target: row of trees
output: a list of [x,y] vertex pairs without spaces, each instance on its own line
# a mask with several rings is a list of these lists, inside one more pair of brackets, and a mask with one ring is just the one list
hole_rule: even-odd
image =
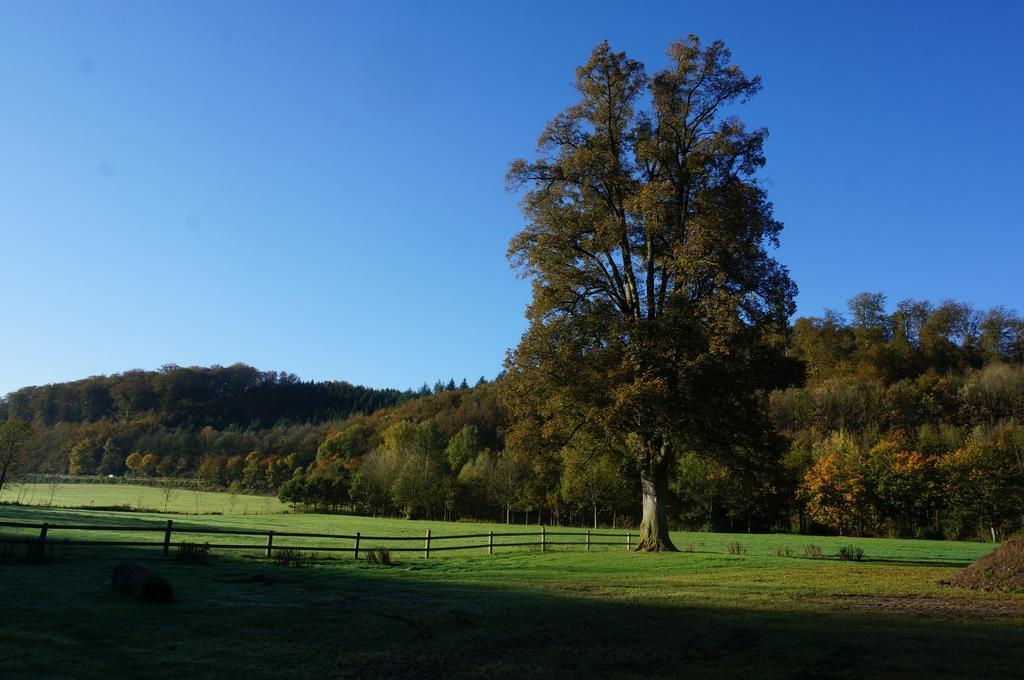
[[[5,422],[22,454],[40,452],[57,443],[64,456],[42,455],[22,468],[67,473],[197,478],[210,487],[277,495],[301,509],[415,517],[508,519],[583,524],[637,521],[635,468],[621,452],[630,450],[629,440],[577,437],[557,451],[508,446],[509,413],[502,403],[502,383],[438,392],[369,414],[320,423],[262,428],[168,428],[145,418],[40,427],[13,419]],[[756,452],[736,451],[730,459],[696,451],[683,452],[669,474],[670,522],[687,528],[826,531],[897,535],[963,537],[1008,532],[1021,525],[1021,491],[1024,487],[1024,366],[1000,360],[974,370],[942,374],[934,370],[893,382],[841,372],[800,387],[774,391],[768,398],[768,412],[778,439]]]
[[849,299],[847,316],[830,309],[821,317],[803,317],[794,322],[790,353],[807,363],[809,384],[839,376],[853,376],[878,379],[888,382],[915,378],[926,373],[942,375],[959,372],[997,362],[1024,363],[1024,322],[1016,312],[1000,305],[984,312],[963,301],[947,300],[939,304],[911,299],[900,301],[890,312],[887,308],[886,296],[880,292],[864,292]]
[[[968,432],[955,427],[938,434],[925,429],[914,438],[898,433],[888,435],[867,449],[852,435],[836,432],[814,445],[798,488],[798,497],[811,520],[843,534],[851,532],[926,537],[975,537],[988,531],[993,539],[1024,525],[1024,427],[1007,424],[992,428],[976,428]],[[938,454],[927,451],[945,438]],[[955,445],[951,451],[940,450]]]
[[[1022,460],[1020,422],[1024,422],[1024,366],[1012,355],[985,355],[979,368],[949,368],[940,362],[915,376],[888,381],[870,357],[882,362],[885,354],[863,354],[854,332],[851,356],[858,356],[858,371],[846,365],[817,366],[809,359],[802,360],[817,377],[805,386],[771,391],[765,402],[774,434],[755,448],[734,447],[730,452],[683,451],[668,475],[671,522],[691,528],[824,531],[884,535],[961,537],[1012,531],[1024,522]],[[637,520],[635,468],[626,453],[634,444],[627,438],[578,436],[554,452],[544,447],[530,449],[524,436],[512,446],[497,433],[517,424],[505,412],[486,447],[475,428],[440,433],[426,418],[443,417],[444,409],[424,409],[418,399],[402,415],[411,417],[381,433],[360,438],[380,443],[342,461],[348,488],[343,501],[363,513],[410,516],[543,517],[548,522],[573,521],[612,521],[616,516]],[[323,476],[330,465],[310,468],[304,475]],[[314,496],[289,500],[319,505]],[[786,351],[798,352],[795,337]]]
[[[22,421],[32,425],[32,432],[22,446],[26,472],[69,473],[73,475],[137,475],[160,476],[197,474],[203,461],[213,470],[211,482],[234,481],[232,472],[242,458],[254,451],[265,457],[294,456],[300,466],[309,464],[327,433],[352,414],[370,414],[389,404],[399,404],[417,396],[463,391],[454,381],[438,382],[433,393],[426,385],[416,393],[353,387],[344,382],[304,383],[287,374],[256,371],[240,364],[225,369],[214,367],[209,369],[168,367],[158,372],[133,371],[118,375],[19,390],[0,400],[0,420]],[[137,408],[116,407],[97,419],[81,418],[82,409],[75,399],[98,389],[122,396],[126,384],[146,387],[133,393]],[[250,418],[250,414],[237,415],[243,402],[260,403],[271,413],[267,418]],[[206,385],[193,391],[169,387],[181,381]],[[237,389],[217,388],[218,383],[229,382],[232,375]],[[56,417],[46,405],[63,404]],[[131,456],[134,452],[147,460],[144,464]],[[179,401],[167,397],[168,392],[177,392]],[[285,403],[279,408],[272,405],[279,399]],[[246,375],[258,378],[247,382]],[[482,377],[477,384],[487,384]]]
[[220,429],[230,427],[269,426],[282,421],[303,423],[343,418],[359,412],[368,413],[383,407],[394,406],[411,397],[413,393],[389,389],[381,390],[352,385],[342,381],[304,382],[293,374],[274,371],[260,371],[243,363],[226,367],[183,367],[168,365],[157,371],[135,370],[109,376],[97,376],[72,382],[22,388],[0,399],[0,420],[14,418],[48,426],[64,423],[91,423],[110,418],[127,419],[150,415],[163,425],[170,427],[186,426],[195,428],[207,425]]
[[880,380],[855,377],[832,377],[803,388],[791,388],[774,392],[769,397],[769,412],[777,430],[801,445],[835,431],[848,431],[863,433],[899,431],[912,432],[925,425],[985,426],[1021,418],[1024,413],[1024,382],[1022,365],[997,363],[976,370],[944,375],[929,372],[915,379],[904,379],[888,384]]
[[440,518],[448,520],[460,517],[490,518],[509,523],[515,518],[540,522],[545,517],[552,522],[589,520],[596,528],[601,518],[614,523],[616,516],[631,515],[628,483],[609,455],[591,457],[581,452],[569,457],[555,488],[547,488],[534,474],[534,460],[510,451],[495,452],[483,445],[484,438],[477,427],[469,424],[447,439],[431,419],[417,425],[405,420],[393,424],[382,433],[380,446],[360,458],[349,456],[349,447],[338,447],[336,441],[361,436],[359,424],[329,437],[319,451],[316,461],[305,470],[299,468],[279,489],[280,500],[309,509],[335,509],[344,505],[370,515],[397,515],[409,518]]
[[793,486],[793,504],[801,527],[815,526],[835,531],[907,536],[956,537],[1005,534],[1024,526],[1024,323],[1016,313],[999,306],[982,313],[963,302],[900,301],[890,313],[882,293],[862,293],[849,300],[847,318],[833,311],[820,318],[801,318],[794,325],[789,351],[805,362],[807,385],[774,392],[769,397],[769,412],[775,429],[792,444],[783,462]]
[[[1017,349],[1018,316],[1000,307],[980,315],[962,303],[901,303],[894,312],[876,312],[884,296],[862,293],[849,302],[849,322],[834,312],[822,319],[798,319],[785,349],[806,367],[806,385],[771,391],[764,402],[776,439],[764,439],[758,448],[723,451],[683,450],[667,474],[668,520],[678,526],[721,529],[772,529],[954,537],[1010,532],[1024,522],[1020,503],[1024,466],[1019,423],[1024,422],[1024,367]],[[197,478],[211,487],[279,494],[300,508],[420,517],[469,517],[587,523],[637,520],[637,474],[629,438],[582,432],[555,450],[535,428],[537,421],[503,405],[516,394],[502,382],[471,388],[439,382],[437,389],[365,415],[267,427],[169,425],[158,412],[120,413],[88,422],[5,419],[8,442],[0,466],[0,483],[17,470],[61,473]],[[939,333],[951,309],[980,322],[961,335]],[[909,307],[931,311],[914,335],[891,331],[905,326],[900,315]],[[214,412],[231,410],[217,403]]]

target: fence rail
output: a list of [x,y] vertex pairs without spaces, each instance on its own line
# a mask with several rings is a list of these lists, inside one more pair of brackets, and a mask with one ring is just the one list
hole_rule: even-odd
[[[0,544],[16,544],[31,545],[42,549],[55,542],[51,532],[64,531],[148,532],[163,534],[161,541],[102,540],[81,540],[63,539],[58,543],[62,546],[111,546],[160,548],[164,557],[169,557],[173,536],[177,534],[258,537],[266,539],[265,544],[251,543],[208,543],[209,549],[232,550],[258,550],[270,558],[275,550],[297,550],[315,552],[349,552],[356,559],[367,551],[366,542],[372,541],[378,544],[373,547],[386,547],[391,552],[422,552],[423,558],[429,558],[431,552],[456,550],[485,549],[492,555],[496,548],[539,547],[543,553],[550,546],[583,546],[587,552],[594,546],[618,546],[630,551],[634,545],[632,532],[621,534],[591,531],[550,531],[543,525],[535,532],[521,531],[442,535],[433,535],[428,528],[423,536],[398,536],[351,534],[284,532],[206,527],[177,527],[171,519],[160,525],[91,525],[36,523],[0,521],[0,527],[39,530],[39,535],[16,538],[0,537]],[[346,543],[342,545],[283,545],[274,542],[276,538],[330,539]],[[390,547],[387,542],[423,541],[423,547]],[[445,541],[483,539],[487,538],[486,542],[446,546]],[[536,539],[496,543],[495,538],[523,539],[530,536]]]

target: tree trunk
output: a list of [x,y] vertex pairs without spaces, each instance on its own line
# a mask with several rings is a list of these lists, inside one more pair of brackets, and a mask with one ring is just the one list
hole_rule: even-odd
[[667,443],[661,447],[661,452],[657,457],[651,456],[640,463],[640,476],[642,496],[642,517],[636,550],[642,552],[677,551],[669,536],[667,517],[668,473]]

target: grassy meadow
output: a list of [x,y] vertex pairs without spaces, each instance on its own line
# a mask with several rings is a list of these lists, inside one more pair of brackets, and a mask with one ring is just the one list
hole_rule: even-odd
[[[155,547],[58,547],[73,532],[54,530],[50,537],[58,546],[51,562],[36,566],[0,565],[0,678],[225,677],[681,677],[1013,677],[1024,664],[1024,595],[962,591],[939,583],[991,549],[993,544],[769,535],[673,534],[679,548],[692,544],[693,552],[641,556],[613,545],[586,552],[575,546],[554,546],[543,554],[535,547],[439,552],[426,559],[415,553],[397,553],[391,567],[373,566],[346,553],[323,555],[306,569],[280,568],[262,557],[257,536],[251,550],[216,552],[208,565],[188,565],[162,559]],[[281,514],[172,515],[0,505],[0,521],[134,525],[161,523],[170,516],[177,526],[422,537],[428,527],[434,536],[511,530],[504,525],[405,521],[343,516]],[[137,604],[108,587],[111,566],[124,559],[133,559],[172,581],[179,602],[165,606]],[[839,547],[852,543],[864,549],[863,562],[835,560]],[[797,556],[809,542],[820,546],[825,559],[777,556],[786,546]],[[727,544],[741,542],[747,554],[727,554]],[[17,535],[19,530],[0,527],[0,535]],[[510,529],[536,533],[537,526]]]
[[0,502],[63,508],[127,506],[132,509],[150,509],[175,513],[202,514],[264,514],[285,512],[289,509],[275,497],[240,494],[232,495],[221,492],[195,491],[189,489],[167,489],[155,486],[124,484],[91,484],[77,483],[65,484],[25,483],[21,484],[6,484],[0,494]]

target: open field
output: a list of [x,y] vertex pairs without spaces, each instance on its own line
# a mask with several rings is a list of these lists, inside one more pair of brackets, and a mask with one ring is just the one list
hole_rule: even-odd
[[[59,548],[53,562],[38,566],[0,566],[0,676],[16,678],[59,677],[372,677],[585,677],[597,675],[627,677],[695,675],[785,677],[1013,677],[1024,663],[1024,595],[959,591],[938,584],[993,546],[973,543],[679,533],[673,537],[680,546],[692,541],[696,552],[644,556],[611,547],[589,553],[567,546],[543,554],[533,549],[441,553],[426,560],[412,554],[397,554],[394,567],[375,567],[342,554],[305,569],[282,569],[259,557],[259,550],[217,554],[207,566],[190,566],[162,560],[154,548]],[[197,526],[421,536],[428,525],[435,535],[509,529],[503,525],[448,524],[338,516],[272,514],[261,516],[174,517],[175,522]],[[136,604],[107,587],[111,565],[132,558],[171,580],[179,602],[164,606]],[[2,506],[0,520],[112,524],[163,522],[162,515]],[[798,548],[813,541],[828,555],[851,541],[865,549],[866,562],[776,557],[776,545]],[[747,545],[748,555],[725,555],[724,546],[735,539]],[[256,574],[268,578],[269,585],[249,580]]]
[[18,502],[25,504],[59,507],[90,507],[128,506],[134,509],[153,509],[179,513],[200,514],[220,513],[225,514],[264,514],[285,512],[289,509],[275,497],[239,494],[232,499],[229,494],[220,492],[194,491],[190,489],[172,489],[169,494],[161,487],[127,484],[62,484],[26,483],[5,485],[0,494],[0,502]]
[[[220,515],[195,515],[195,491],[178,491],[172,496],[169,511],[192,515],[185,516],[152,512],[123,513],[89,510],[88,506],[140,505],[135,501],[141,496],[143,508],[163,507],[162,489],[134,485],[80,484],[59,485],[52,508],[46,506],[49,492],[47,484],[39,484],[33,493],[23,495],[40,508],[0,506],[0,519],[34,522],[110,525],[161,525],[170,517],[178,527],[202,527],[301,532],[422,537],[429,527],[435,537],[455,534],[523,531],[539,533],[539,527],[490,523],[387,519],[349,515],[287,514],[290,509],[275,498],[238,495],[233,512],[229,513],[229,495],[221,492],[200,492],[200,508],[204,513],[216,512]],[[867,561],[921,562],[936,566],[965,566],[993,548],[987,543],[809,536],[776,534],[737,534],[690,532],[672,532],[673,540],[681,551],[689,543],[696,552],[722,553],[729,542],[740,541],[747,550],[749,557],[775,557],[779,546],[799,556],[807,543],[819,546],[825,556],[834,556],[841,547],[852,543],[864,549]],[[104,533],[103,538],[113,540],[139,540],[139,534],[131,532]],[[63,532],[51,534],[51,539],[86,537],[84,532]],[[290,539],[289,544],[323,545],[323,540]],[[10,500],[15,496],[5,489],[0,500]],[[82,510],[60,510],[60,506],[83,506]],[[555,527],[549,531],[580,531],[575,529]],[[626,529],[600,531],[625,535]],[[261,539],[253,538],[254,547],[261,544]],[[9,534],[15,530],[0,528]],[[246,542],[241,537],[234,542]]]

